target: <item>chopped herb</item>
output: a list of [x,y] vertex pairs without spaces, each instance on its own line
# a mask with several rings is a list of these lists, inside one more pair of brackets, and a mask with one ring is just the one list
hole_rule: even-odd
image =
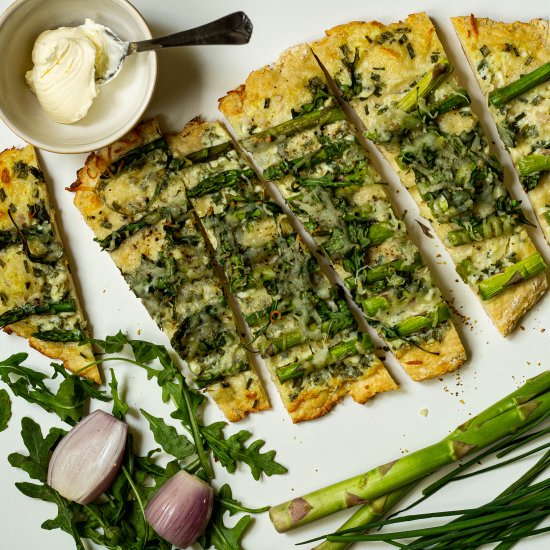
[[488,47],[485,44],[481,46],[480,51],[483,56],[483,57],[487,57],[489,55],[490,51]]
[[409,41],[406,46],[407,51],[411,59],[414,59],[416,56],[416,54],[413,47],[411,43]]

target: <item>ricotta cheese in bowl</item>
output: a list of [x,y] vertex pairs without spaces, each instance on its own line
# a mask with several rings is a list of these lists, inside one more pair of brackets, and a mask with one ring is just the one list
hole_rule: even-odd
[[37,38],[32,53],[33,69],[26,73],[27,83],[38,99],[43,110],[50,119],[58,123],[71,124],[85,117],[99,91],[102,80],[107,76],[111,77],[121,68],[120,61],[126,46],[109,28],[97,23],[90,19],[86,19],[84,24],[76,27],[61,27],[57,29],[44,31]]

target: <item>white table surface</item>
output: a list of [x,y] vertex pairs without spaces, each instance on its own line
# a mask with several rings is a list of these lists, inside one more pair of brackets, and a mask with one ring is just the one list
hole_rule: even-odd
[[[265,449],[277,449],[277,459],[289,468],[288,474],[255,481],[245,466],[232,476],[216,465],[216,486],[229,481],[236,497],[251,506],[274,504],[359,473],[439,440],[457,425],[516,388],[528,378],[549,368],[550,295],[546,295],[507,340],[500,336],[473,295],[458,278],[440,242],[424,237],[414,220],[418,218],[417,209],[404,192],[396,194],[400,207],[408,209],[407,221],[445,295],[466,320],[455,320],[471,359],[459,372],[425,383],[413,383],[389,354],[385,362],[402,389],[377,397],[363,407],[348,399],[320,420],[293,426],[272,385],[268,384],[273,410],[255,415],[226,430],[230,432],[245,428],[266,441]],[[527,2],[458,0],[454,2],[391,0],[377,1],[343,0],[292,1],[136,0],[135,4],[147,20],[155,37],[200,24],[242,8],[255,23],[251,44],[239,47],[194,47],[160,52],[157,90],[146,116],[158,115],[164,131],[177,131],[198,113],[210,119],[217,116],[217,99],[244,81],[249,72],[271,62],[288,46],[320,37],[325,29],[353,20],[377,19],[389,23],[423,9],[432,17],[474,100],[474,108],[478,113],[483,104],[448,17],[473,13],[507,21],[549,16],[548,2],[537,0]],[[40,151],[40,159],[56,202],[63,234],[93,333],[99,339],[120,329],[134,336],[168,345],[167,340],[134,297],[106,253],[100,250],[72,202],[73,197],[66,189],[85,160],[85,155],[59,155]],[[59,423],[56,417],[14,397],[10,427],[0,434],[0,548],[7,550],[61,550],[74,548],[71,538],[59,531],[48,532],[40,529],[41,522],[54,515],[54,506],[27,498],[17,491],[14,482],[30,480],[23,471],[11,468],[6,459],[8,453],[24,450],[19,432],[20,418],[30,415],[46,429]],[[528,462],[447,488],[424,505],[424,511],[477,505],[494,496],[523,471]],[[276,534],[266,515],[257,516],[243,542],[245,549],[285,550],[304,539],[334,529],[345,520],[348,511],[286,535]],[[143,407],[156,416],[169,414],[170,408],[162,404],[156,384],[147,382],[143,373],[120,364],[115,370],[132,406]],[[0,338],[0,359],[21,351],[29,352],[29,364],[45,369],[50,361],[30,349],[24,340],[1,333]],[[514,195],[523,199],[528,213],[530,208],[498,140],[494,150],[507,169],[506,174]],[[20,146],[24,143],[0,122],[0,148]],[[549,548],[550,535],[519,543],[521,549]],[[550,262],[550,250],[538,228],[530,231],[546,261]],[[224,419],[215,405],[209,404],[204,415],[208,421]],[[393,191],[400,187],[395,175],[385,171]],[[153,448],[154,443],[143,429],[143,449]],[[484,125],[495,140],[494,124],[483,115]],[[132,414],[130,425],[145,428]],[[372,550],[388,547],[381,543],[371,543]],[[0,12],[11,2],[0,0]]]

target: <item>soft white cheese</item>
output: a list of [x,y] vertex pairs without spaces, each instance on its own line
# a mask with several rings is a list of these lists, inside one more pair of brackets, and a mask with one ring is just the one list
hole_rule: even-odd
[[45,31],[38,36],[32,52],[33,69],[26,73],[26,79],[29,86],[36,95],[45,114],[55,122],[67,124],[73,123],[85,117],[99,92],[98,81],[116,72],[124,53],[126,45],[118,39],[108,28],[87,19],[84,24],[77,27],[61,27],[57,29]]

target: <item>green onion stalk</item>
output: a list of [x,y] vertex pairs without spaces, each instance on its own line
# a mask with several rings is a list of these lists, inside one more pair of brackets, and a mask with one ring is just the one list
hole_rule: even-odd
[[545,271],[547,266],[540,253],[536,253],[507,268],[502,272],[481,281],[478,286],[480,296],[483,300],[487,300],[497,295],[508,287],[522,282]]
[[528,381],[521,387],[460,426],[449,435],[437,443],[388,463],[377,467],[365,473],[320,489],[306,495],[289,500],[270,509],[270,518],[277,531],[283,532],[312,522],[344,509],[376,500],[434,472],[443,466],[456,462],[471,453],[482,449],[520,430],[525,426],[546,415],[550,410],[550,371],[547,371]]
[[550,62],[548,62],[504,87],[498,88],[489,93],[488,99],[490,104],[495,107],[499,108],[516,97],[547,81],[550,77]]

